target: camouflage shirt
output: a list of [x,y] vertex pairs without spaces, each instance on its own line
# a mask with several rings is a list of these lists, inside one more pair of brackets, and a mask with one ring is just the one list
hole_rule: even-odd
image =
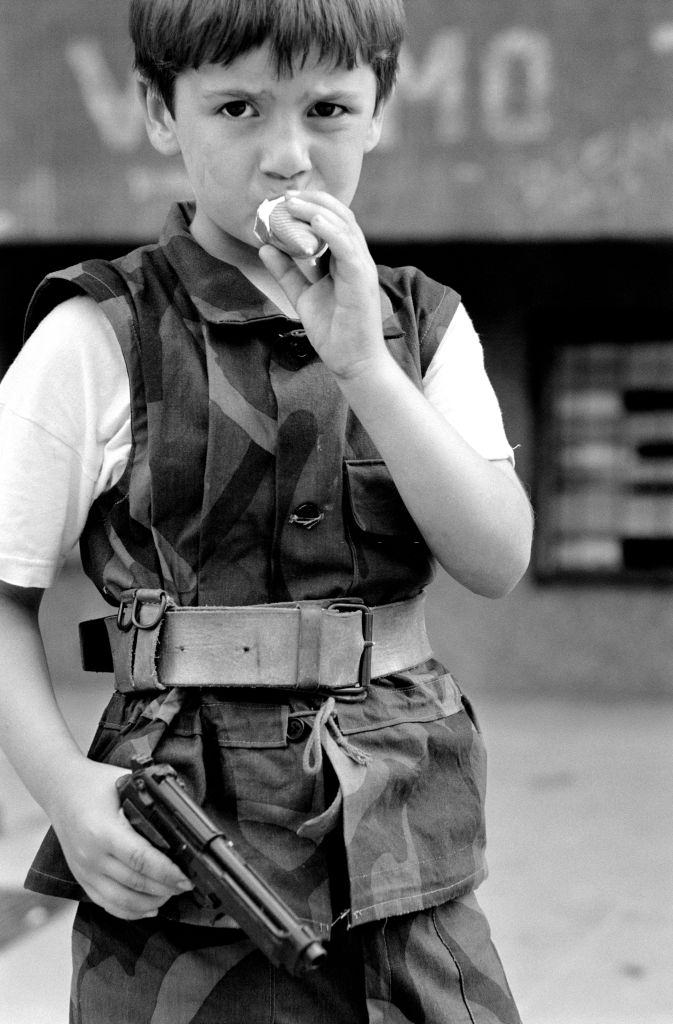
[[[83,291],[98,302],[115,329],[127,365],[131,397],[132,451],[123,479],[94,503],[81,541],[84,568],[111,604],[129,587],[161,587],[180,605],[244,605],[318,598],[359,597],[374,606],[419,594],[432,577],[432,558],[406,510],[382,459],[297,322],[288,320],[239,271],[204,252],[189,234],[190,205],[174,207],[158,245],[145,246],[112,263],[94,260],[49,276],[36,294],[28,314],[29,331],[60,300]],[[341,703],[327,716],[318,701],[210,689],[113,696],[102,719],[89,756],[125,766],[140,745],[153,749],[155,758],[173,764],[242,852],[299,914],[326,932],[335,918],[346,914],[353,925],[438,904],[474,888],[485,877],[483,811],[485,758],[483,746],[458,686],[443,666],[433,660],[373,682],[364,703]],[[379,268],[384,335],[393,357],[418,386],[457,307],[458,295],[411,268]],[[83,896],[50,832],[28,876],[29,887],[74,898]],[[194,923],[221,924],[186,896],[169,901],[163,911]],[[306,747],[318,737],[316,757],[308,758]]]

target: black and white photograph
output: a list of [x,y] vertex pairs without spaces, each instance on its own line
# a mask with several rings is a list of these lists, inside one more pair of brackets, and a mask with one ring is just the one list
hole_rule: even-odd
[[0,0],[0,1024],[673,1024],[673,2],[657,0]]

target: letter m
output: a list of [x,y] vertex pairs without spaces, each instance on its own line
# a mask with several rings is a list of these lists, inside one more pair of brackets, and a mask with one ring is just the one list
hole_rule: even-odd
[[466,75],[467,47],[464,31],[448,28],[437,33],[423,58],[417,62],[407,48],[403,48],[400,58],[400,71],[397,89],[388,108],[383,144],[389,149],[398,141],[401,110],[405,104],[430,105],[434,108],[431,132],[435,140],[442,143],[459,141],[466,134]]

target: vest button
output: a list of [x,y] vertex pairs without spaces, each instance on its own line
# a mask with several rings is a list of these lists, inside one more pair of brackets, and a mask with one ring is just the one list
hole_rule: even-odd
[[296,367],[314,358],[315,352],[308,339],[304,330],[301,328],[279,334],[279,339],[282,343],[282,352]]
[[312,529],[320,523],[325,516],[325,512],[312,502],[305,502],[296,507],[290,515],[288,520],[290,524],[298,526],[308,530]]
[[291,718],[288,720],[287,731],[287,740],[292,743],[301,742],[307,731],[307,724],[302,718]]

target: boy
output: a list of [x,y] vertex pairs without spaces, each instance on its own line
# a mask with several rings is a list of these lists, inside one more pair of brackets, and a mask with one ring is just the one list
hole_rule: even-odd
[[[403,21],[399,0],[131,0],[131,25],[150,140],[164,155],[182,154],[195,199],[172,210],[161,240],[110,264],[98,260],[49,276],[28,311],[29,342],[3,384],[1,618],[5,644],[0,719],[4,743],[27,785],[54,822],[27,884],[81,901],[74,928],[73,1022],[375,1021],[519,1021],[473,890],[484,877],[483,748],[467,704],[449,673],[432,658],[422,624],[422,594],[435,558],[464,586],[491,597],[508,592],[528,565],[532,523],[471,326],[455,294],[412,270],[376,269],[350,209],[364,155],[376,145],[397,64]],[[328,966],[300,982],[272,968],[230,921],[218,922],[198,908],[180,871],[121,818],[114,784],[136,754],[150,752],[176,769],[244,855],[306,920],[332,939]],[[117,686],[86,759],[75,746],[54,702],[37,626],[39,596],[79,534],[86,571],[120,614],[109,630]],[[256,207],[278,197],[330,247],[316,274],[254,235]],[[365,604],[373,609],[373,663],[366,673]]]

